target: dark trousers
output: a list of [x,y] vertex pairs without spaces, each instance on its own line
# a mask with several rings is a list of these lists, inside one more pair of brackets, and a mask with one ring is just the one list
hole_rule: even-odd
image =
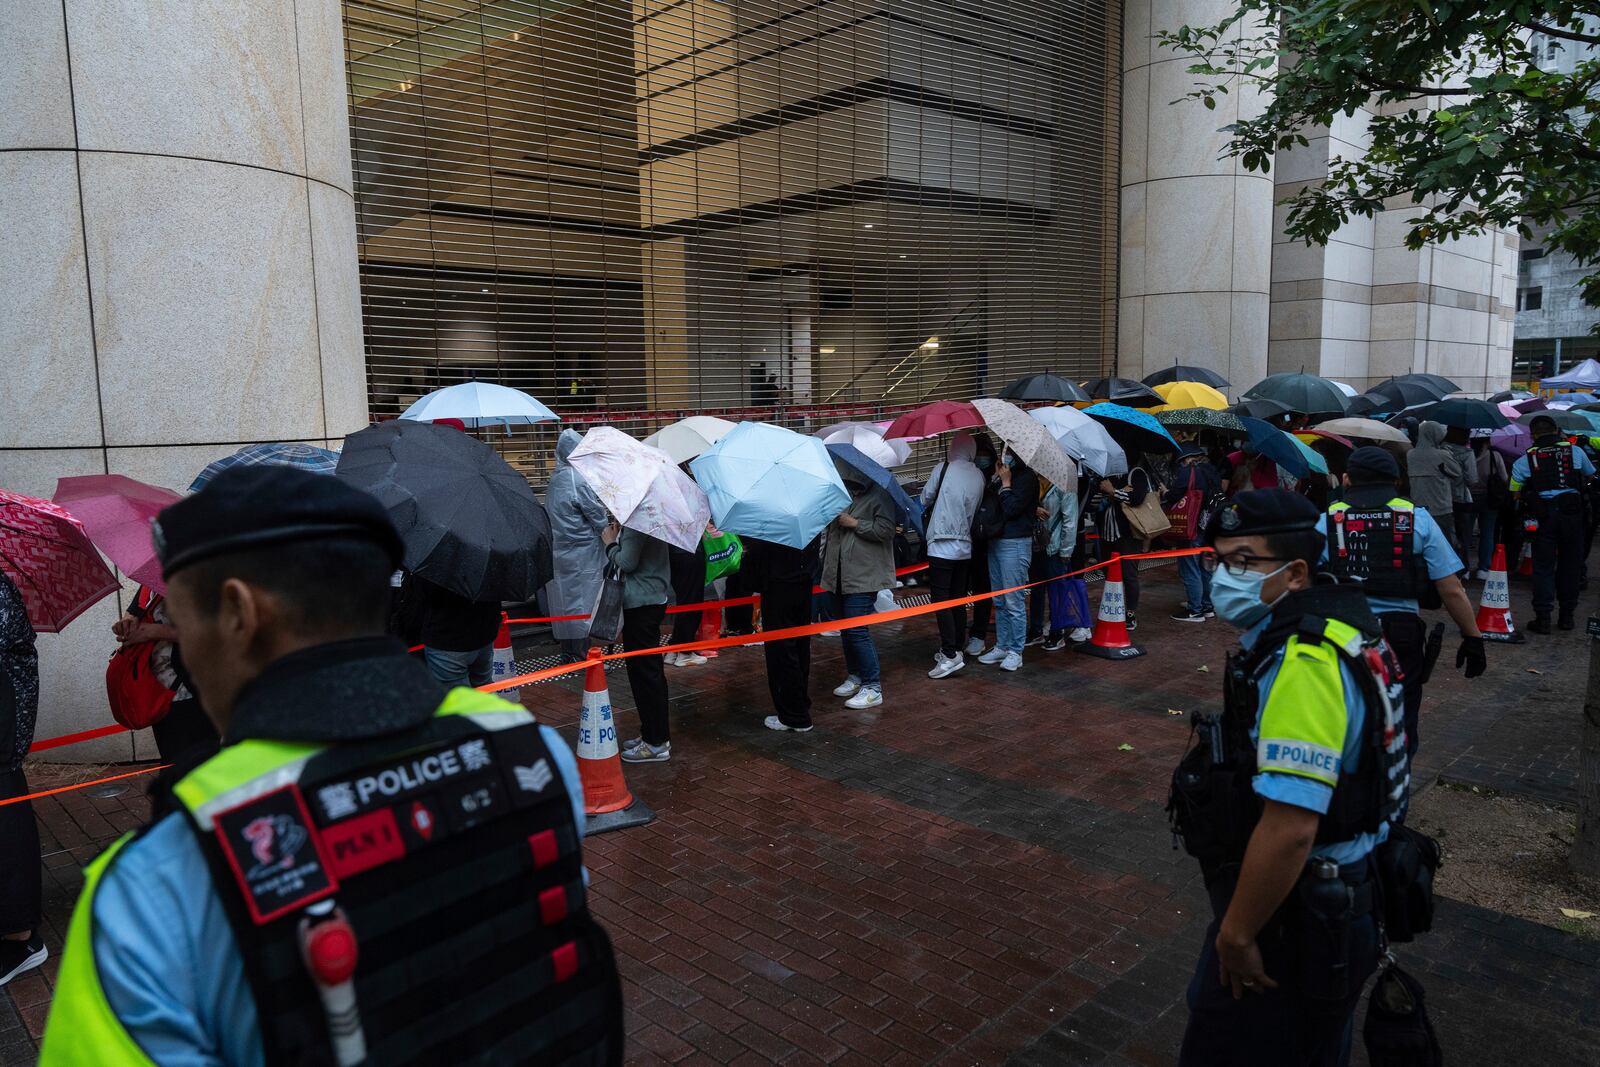
[[[1027,591],[1028,601],[1026,635],[1027,639],[1031,640],[1043,634],[1046,628],[1045,613],[1048,597],[1048,586],[1037,586]],[[1042,551],[1035,550],[1031,556],[1028,577],[1028,582],[1039,582],[1050,576],[1048,561],[1049,557]]]
[[165,761],[170,762],[190,751],[204,745],[214,752],[220,745],[219,733],[204,712],[198,699],[175,700],[167,715],[152,726],[152,732],[160,757]]
[[[741,605],[724,609],[725,629],[732,634],[747,634],[753,632],[754,609],[752,605]],[[727,599],[736,599],[751,595],[755,592],[755,586],[750,577],[741,571],[728,576],[725,587],[725,595]]]
[[1407,612],[1386,612],[1379,616],[1384,637],[1394,652],[1403,676],[1404,712],[1408,757],[1415,756],[1419,743],[1419,717],[1426,652],[1426,625],[1418,615]]
[[[1131,613],[1138,609],[1140,598],[1140,587],[1138,566],[1139,560],[1124,560],[1121,566],[1125,597],[1126,610]],[[1129,555],[1144,552],[1144,545],[1139,539],[1129,536],[1116,541],[1113,546],[1111,554]]]
[[[809,694],[810,636],[767,642],[763,646],[770,694],[780,721],[789,727],[802,728],[811,726],[811,700]],[[808,624],[811,607],[811,582],[804,580],[797,583],[768,582],[761,590],[763,630],[775,630]]]
[[562,661],[566,663],[579,662],[587,657],[591,641],[587,638],[578,638],[576,639],[565,639],[558,642]]
[[1514,508],[1508,507],[1501,510],[1498,523],[1499,537],[1505,549],[1508,581],[1515,577],[1520,563],[1522,551],[1526,536],[1523,516]]
[[[967,596],[969,560],[950,560],[930,556],[928,573],[931,599],[936,602]],[[963,605],[939,610],[935,614],[940,636],[940,653],[948,658],[961,652],[966,642],[966,607]]]
[[1575,492],[1549,502],[1532,537],[1533,569],[1533,607],[1537,615],[1550,615],[1558,603],[1562,614],[1573,613],[1579,600],[1584,530],[1581,501]]
[[[685,552],[675,548],[669,549],[669,558],[672,588],[677,605],[690,605],[704,602],[706,564],[703,543],[696,553]],[[672,626],[670,644],[683,644],[695,641],[701,619],[701,612],[690,611],[671,614]]]
[[1455,537],[1459,551],[1458,555],[1464,569],[1472,570],[1471,561],[1475,558],[1474,537],[1478,522],[1479,514],[1471,508],[1470,504],[1458,502],[1457,507],[1453,514]]
[[[625,661],[630,687],[639,716],[643,741],[655,748],[669,741],[668,688],[662,655],[633,657]],[[661,625],[665,615],[665,605],[658,604],[624,609],[622,637],[624,652],[659,647]]]
[[[1367,978],[1375,971],[1379,957],[1377,923],[1370,912],[1351,919],[1344,940],[1345,988],[1337,992],[1326,988],[1336,953],[1316,947],[1316,938],[1328,936],[1297,902],[1292,889],[1290,899],[1257,936],[1265,972],[1279,987],[1245,992],[1242,999],[1235,1001],[1230,987],[1221,985],[1215,942],[1220,920],[1214,919],[1207,928],[1204,944],[1186,995],[1190,1014],[1178,1060],[1179,1067],[1343,1067],[1349,1062],[1353,1033],[1353,1016]],[[1213,897],[1214,915],[1225,914],[1227,899]]]
[[[992,591],[988,563],[988,543],[974,541],[972,558],[968,561],[967,582],[969,594],[987,593]],[[993,599],[985,599],[973,603],[969,635],[984,640],[988,630],[993,609]]]
[[[42,877],[39,836],[31,801],[0,806],[0,935],[35,930],[41,919]],[[0,773],[0,799],[22,796],[30,792],[25,773],[20,769]]]

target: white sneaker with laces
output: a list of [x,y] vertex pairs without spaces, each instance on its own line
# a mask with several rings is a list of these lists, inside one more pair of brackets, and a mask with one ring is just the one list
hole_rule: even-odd
[[847,701],[845,706],[850,709],[859,710],[881,705],[883,701],[880,688],[862,687]]
[[1078,627],[1070,631],[1067,638],[1074,643],[1083,643],[1089,641],[1092,637],[1092,630],[1087,627]]
[[675,652],[669,652],[663,655],[663,663],[667,666],[678,666],[680,654]]
[[977,656],[983,653],[986,647],[982,638],[978,637],[972,637],[965,647],[964,651],[966,655]]
[[1016,652],[1008,652],[1000,663],[1001,669],[1008,671],[1016,671],[1023,665],[1023,658],[1021,654]]
[[856,694],[861,688],[861,683],[859,678],[852,675],[833,690],[833,695],[840,697],[850,697]]
[[964,668],[965,662],[963,654],[959,652],[948,658],[940,654],[936,654],[936,665],[927,675],[932,679],[939,679],[944,678]]
[[980,656],[978,661],[983,664],[987,664],[991,665],[999,663],[1005,658],[1008,653],[997,645]]
[[776,714],[765,717],[764,726],[771,730],[785,732],[810,732],[814,726],[795,727],[784,724]]
[[707,658],[699,653],[691,652],[677,653],[676,666],[683,667],[697,666],[702,665],[708,662]]

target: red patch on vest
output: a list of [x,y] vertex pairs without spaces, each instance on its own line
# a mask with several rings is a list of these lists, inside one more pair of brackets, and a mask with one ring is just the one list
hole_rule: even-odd
[[406,850],[392,809],[385,808],[331,825],[322,830],[322,839],[329,856],[329,866],[335,876],[341,879],[348,878],[377,866],[402,858]]

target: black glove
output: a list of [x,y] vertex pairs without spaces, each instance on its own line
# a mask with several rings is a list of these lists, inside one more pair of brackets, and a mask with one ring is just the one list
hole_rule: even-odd
[[1455,661],[1458,668],[1465,666],[1465,677],[1469,679],[1478,677],[1486,672],[1487,664],[1485,642],[1483,637],[1463,637]]

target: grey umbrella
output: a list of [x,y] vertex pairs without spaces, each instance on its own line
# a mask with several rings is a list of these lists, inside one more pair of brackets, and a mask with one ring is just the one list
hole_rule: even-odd
[[1004,387],[997,395],[1001,398],[1014,401],[1046,401],[1067,403],[1076,402],[1089,402],[1092,398],[1084,389],[1074,382],[1049,373],[1043,373],[1022,377]]
[[1181,365],[1175,365],[1154,372],[1145,376],[1142,380],[1143,384],[1153,387],[1157,385],[1173,382],[1189,381],[1208,385],[1219,390],[1227,390],[1231,383],[1218,373],[1204,367]]
[[405,544],[404,566],[408,571],[474,601],[529,600],[552,578],[551,533],[548,517],[523,476],[487,445],[449,426],[398,419],[368,427],[347,437],[335,475],[373,494],[386,507]]
[[1308,415],[1326,414],[1340,416],[1347,414],[1348,400],[1344,393],[1329,380],[1313,375],[1301,373],[1282,373],[1272,375],[1253,386],[1243,394],[1245,399],[1265,399],[1277,401],[1292,411]]

